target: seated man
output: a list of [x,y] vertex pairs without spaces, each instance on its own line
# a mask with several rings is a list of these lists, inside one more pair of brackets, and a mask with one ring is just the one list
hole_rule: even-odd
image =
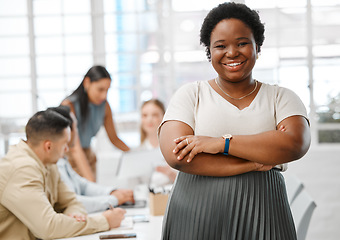
[[86,211],[81,203],[76,199],[76,195],[61,181],[56,163],[68,150],[68,143],[71,137],[70,130],[71,122],[60,114],[51,110],[38,112],[31,117],[26,126],[26,141],[21,140],[17,145],[11,147],[5,157],[0,160],[0,239],[50,239],[76,236],[109,230],[110,228],[119,227],[126,211],[118,207],[112,210],[108,210],[99,215],[91,217],[86,215]]
[[[75,172],[69,162],[64,158],[60,158],[57,163],[61,179],[67,186],[77,194],[77,199],[82,202],[86,209],[88,213],[90,213],[107,210],[112,206],[120,205],[126,202],[134,202],[133,191],[131,190],[120,189],[116,189],[112,187],[103,186],[96,183],[90,181],[85,178],[80,176],[77,172]],[[68,106],[60,106],[58,107],[48,108],[59,113],[72,122],[71,132],[74,137],[79,135],[74,133],[78,130],[77,126],[77,122],[75,117]],[[74,146],[70,146],[71,149]]]

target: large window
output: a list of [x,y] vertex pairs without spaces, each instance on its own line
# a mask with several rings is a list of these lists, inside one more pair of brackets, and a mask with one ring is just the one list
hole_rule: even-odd
[[34,54],[36,63],[36,73],[38,104],[38,109],[43,109],[49,106],[58,105],[65,96],[65,93],[68,93],[76,88],[82,80],[82,76],[93,63],[92,37],[91,20],[91,10],[89,1],[75,0],[33,0],[33,7]]
[[[138,132],[138,113],[141,102],[152,97],[157,97],[167,103],[173,93],[178,87],[187,82],[212,78],[216,75],[206,58],[204,48],[199,45],[199,32],[201,24],[208,10],[224,1],[140,0],[4,0],[0,2],[0,115],[1,141],[8,139],[8,134],[22,130],[22,126],[35,111],[57,105],[77,87],[86,71],[94,64],[104,64],[112,75],[113,81],[108,98],[120,129]],[[294,90],[302,99],[309,111],[314,143],[340,143],[340,93],[337,70],[340,63],[340,36],[334,33],[340,32],[340,0],[268,0],[250,1],[241,1],[258,10],[266,28],[266,37],[261,55],[254,70],[254,75],[258,80],[270,83],[276,83]]]

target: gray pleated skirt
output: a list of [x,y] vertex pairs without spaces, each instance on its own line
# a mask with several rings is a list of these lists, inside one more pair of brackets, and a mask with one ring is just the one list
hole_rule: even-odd
[[230,177],[212,177],[193,175],[180,172],[170,196],[163,224],[162,239],[167,240],[285,240],[296,240],[296,232],[287,197],[284,179],[282,175],[279,171],[273,169],[266,172],[252,172]]

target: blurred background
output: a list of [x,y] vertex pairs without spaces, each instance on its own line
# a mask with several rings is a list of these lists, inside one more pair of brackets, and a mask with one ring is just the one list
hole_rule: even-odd
[[[201,0],[0,0],[0,157],[6,153],[9,145],[17,143],[23,135],[24,126],[30,116],[38,110],[57,105],[79,85],[88,69],[93,65],[98,64],[104,65],[111,74],[113,81],[107,98],[112,108],[117,130],[120,136],[130,147],[139,146],[139,109],[142,102],[151,98],[158,98],[167,104],[172,95],[177,88],[187,82],[211,79],[217,77],[205,55],[205,50],[199,43],[199,31],[203,20],[209,10],[224,1],[211,0],[207,1]],[[280,85],[291,89],[299,95],[307,108],[311,124],[312,138],[312,145],[308,154],[301,160],[290,164],[289,170],[300,178],[317,204],[307,236],[309,240],[338,239],[340,229],[336,227],[340,221],[340,81],[339,73],[340,65],[340,0],[244,0],[235,2],[245,3],[250,7],[259,11],[260,16],[266,27],[265,40],[260,57],[254,69],[254,77],[260,81]],[[101,131],[92,143],[98,152],[114,152],[113,146],[106,143],[106,135]]]

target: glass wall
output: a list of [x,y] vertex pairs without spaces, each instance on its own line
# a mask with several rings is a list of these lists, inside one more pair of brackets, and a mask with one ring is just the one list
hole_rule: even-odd
[[1,86],[0,91],[0,118],[15,118],[31,114],[31,95],[30,91],[31,87],[30,74],[30,47],[28,35],[29,35],[29,26],[27,22],[27,17],[28,13],[26,0],[16,0],[12,1],[0,1],[0,82]]
[[43,109],[49,106],[59,105],[65,95],[76,88],[82,80],[82,76],[93,63],[93,59],[91,19],[91,10],[89,1],[75,0],[33,0],[33,22],[34,44],[34,56],[36,68],[36,80],[38,103],[38,109]]

